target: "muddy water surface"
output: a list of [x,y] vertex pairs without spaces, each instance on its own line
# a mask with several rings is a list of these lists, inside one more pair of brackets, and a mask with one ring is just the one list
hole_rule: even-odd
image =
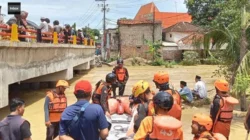
[[[188,66],[190,67],[177,66],[171,69],[167,69],[163,67],[158,67],[143,66],[139,67],[127,67],[130,75],[130,77],[126,87],[125,94],[131,94],[132,85],[139,80],[146,80],[151,83],[152,87],[156,91],[155,87],[152,81],[153,75],[156,71],[161,70],[167,70],[170,74],[170,83],[176,88],[174,89],[179,89],[179,80],[185,80],[188,84],[188,86],[192,89],[195,83],[194,80],[195,75],[200,75],[207,85],[207,89],[210,90],[214,88],[213,83],[216,78],[211,78],[212,73],[216,68],[216,66]],[[41,140],[45,139],[46,129],[44,123],[44,110],[43,112],[44,99],[46,90],[41,90],[37,91],[33,91],[25,92],[21,95],[15,95],[21,97],[26,101],[27,105],[24,116],[31,124],[32,136],[33,140]],[[71,85],[66,91],[67,96],[68,100],[68,104],[73,104],[76,100],[73,94],[74,86],[77,81],[81,79],[86,79],[90,81],[93,86],[99,79],[104,79],[106,74],[112,70],[112,67],[104,67],[100,68],[95,68],[89,71],[82,75],[77,75],[74,79],[70,81]],[[183,110],[182,117],[184,136],[184,140],[192,140],[191,129],[191,121],[193,113],[201,112],[209,114],[209,107],[207,106],[202,108],[188,108]],[[243,125],[243,118],[237,118],[235,117],[232,124],[231,131],[230,140],[244,140],[246,135]],[[8,114],[8,108],[0,109],[0,120]],[[210,97],[214,96],[214,91],[209,93]]]

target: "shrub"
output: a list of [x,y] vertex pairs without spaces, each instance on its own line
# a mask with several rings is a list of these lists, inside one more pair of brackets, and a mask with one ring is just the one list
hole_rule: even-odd
[[153,62],[152,61],[150,65],[155,66],[161,66],[166,64],[166,63],[163,59],[159,58],[157,60],[156,58]]
[[216,65],[220,64],[220,61],[218,59],[211,57],[203,59],[203,64],[212,65]]
[[200,60],[197,58],[199,58],[199,54],[197,52],[193,51],[187,51],[183,53],[184,57],[183,62],[182,60],[182,65],[195,65],[200,64]]
[[169,61],[171,62],[166,62],[165,65],[166,68],[174,68],[174,65],[178,64],[174,61]]

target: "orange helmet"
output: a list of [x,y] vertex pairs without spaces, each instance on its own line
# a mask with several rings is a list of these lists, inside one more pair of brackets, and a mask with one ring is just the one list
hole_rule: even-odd
[[207,115],[199,113],[198,113],[194,115],[192,119],[192,121],[197,122],[199,125],[204,126],[209,132],[211,130],[213,123],[212,119]]
[[164,84],[169,82],[169,74],[166,72],[160,71],[156,73],[155,73],[153,81],[159,84]]
[[228,92],[229,90],[229,85],[227,81],[223,80],[216,80],[214,84],[215,87],[220,91],[224,92]]
[[56,87],[62,86],[65,87],[69,87],[69,85],[67,81],[63,80],[59,80],[56,85]]

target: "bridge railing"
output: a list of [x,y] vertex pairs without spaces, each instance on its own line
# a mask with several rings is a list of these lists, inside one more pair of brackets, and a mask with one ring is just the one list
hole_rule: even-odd
[[[71,36],[63,35],[59,34],[58,36],[57,32],[51,33],[53,32],[41,32],[41,30],[39,29],[35,30],[31,29],[17,28],[19,27],[15,24],[12,24],[12,26],[0,25],[0,36],[4,37],[8,39],[13,42],[18,42],[19,40],[19,38],[30,39],[39,43],[40,42],[49,42],[54,44],[65,43],[70,43],[76,45],[76,44],[81,45],[91,46],[95,46],[95,43],[93,39],[82,38],[82,39],[78,37],[75,35]],[[23,35],[19,33],[18,32],[18,31],[22,31],[30,33],[30,35]]]

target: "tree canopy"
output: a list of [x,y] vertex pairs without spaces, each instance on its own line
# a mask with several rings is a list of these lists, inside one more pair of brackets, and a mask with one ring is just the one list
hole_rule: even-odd
[[226,0],[185,0],[185,3],[188,9],[188,13],[192,16],[192,20],[194,24],[202,26],[209,26],[210,24],[213,20],[219,13],[221,9],[221,4]]

